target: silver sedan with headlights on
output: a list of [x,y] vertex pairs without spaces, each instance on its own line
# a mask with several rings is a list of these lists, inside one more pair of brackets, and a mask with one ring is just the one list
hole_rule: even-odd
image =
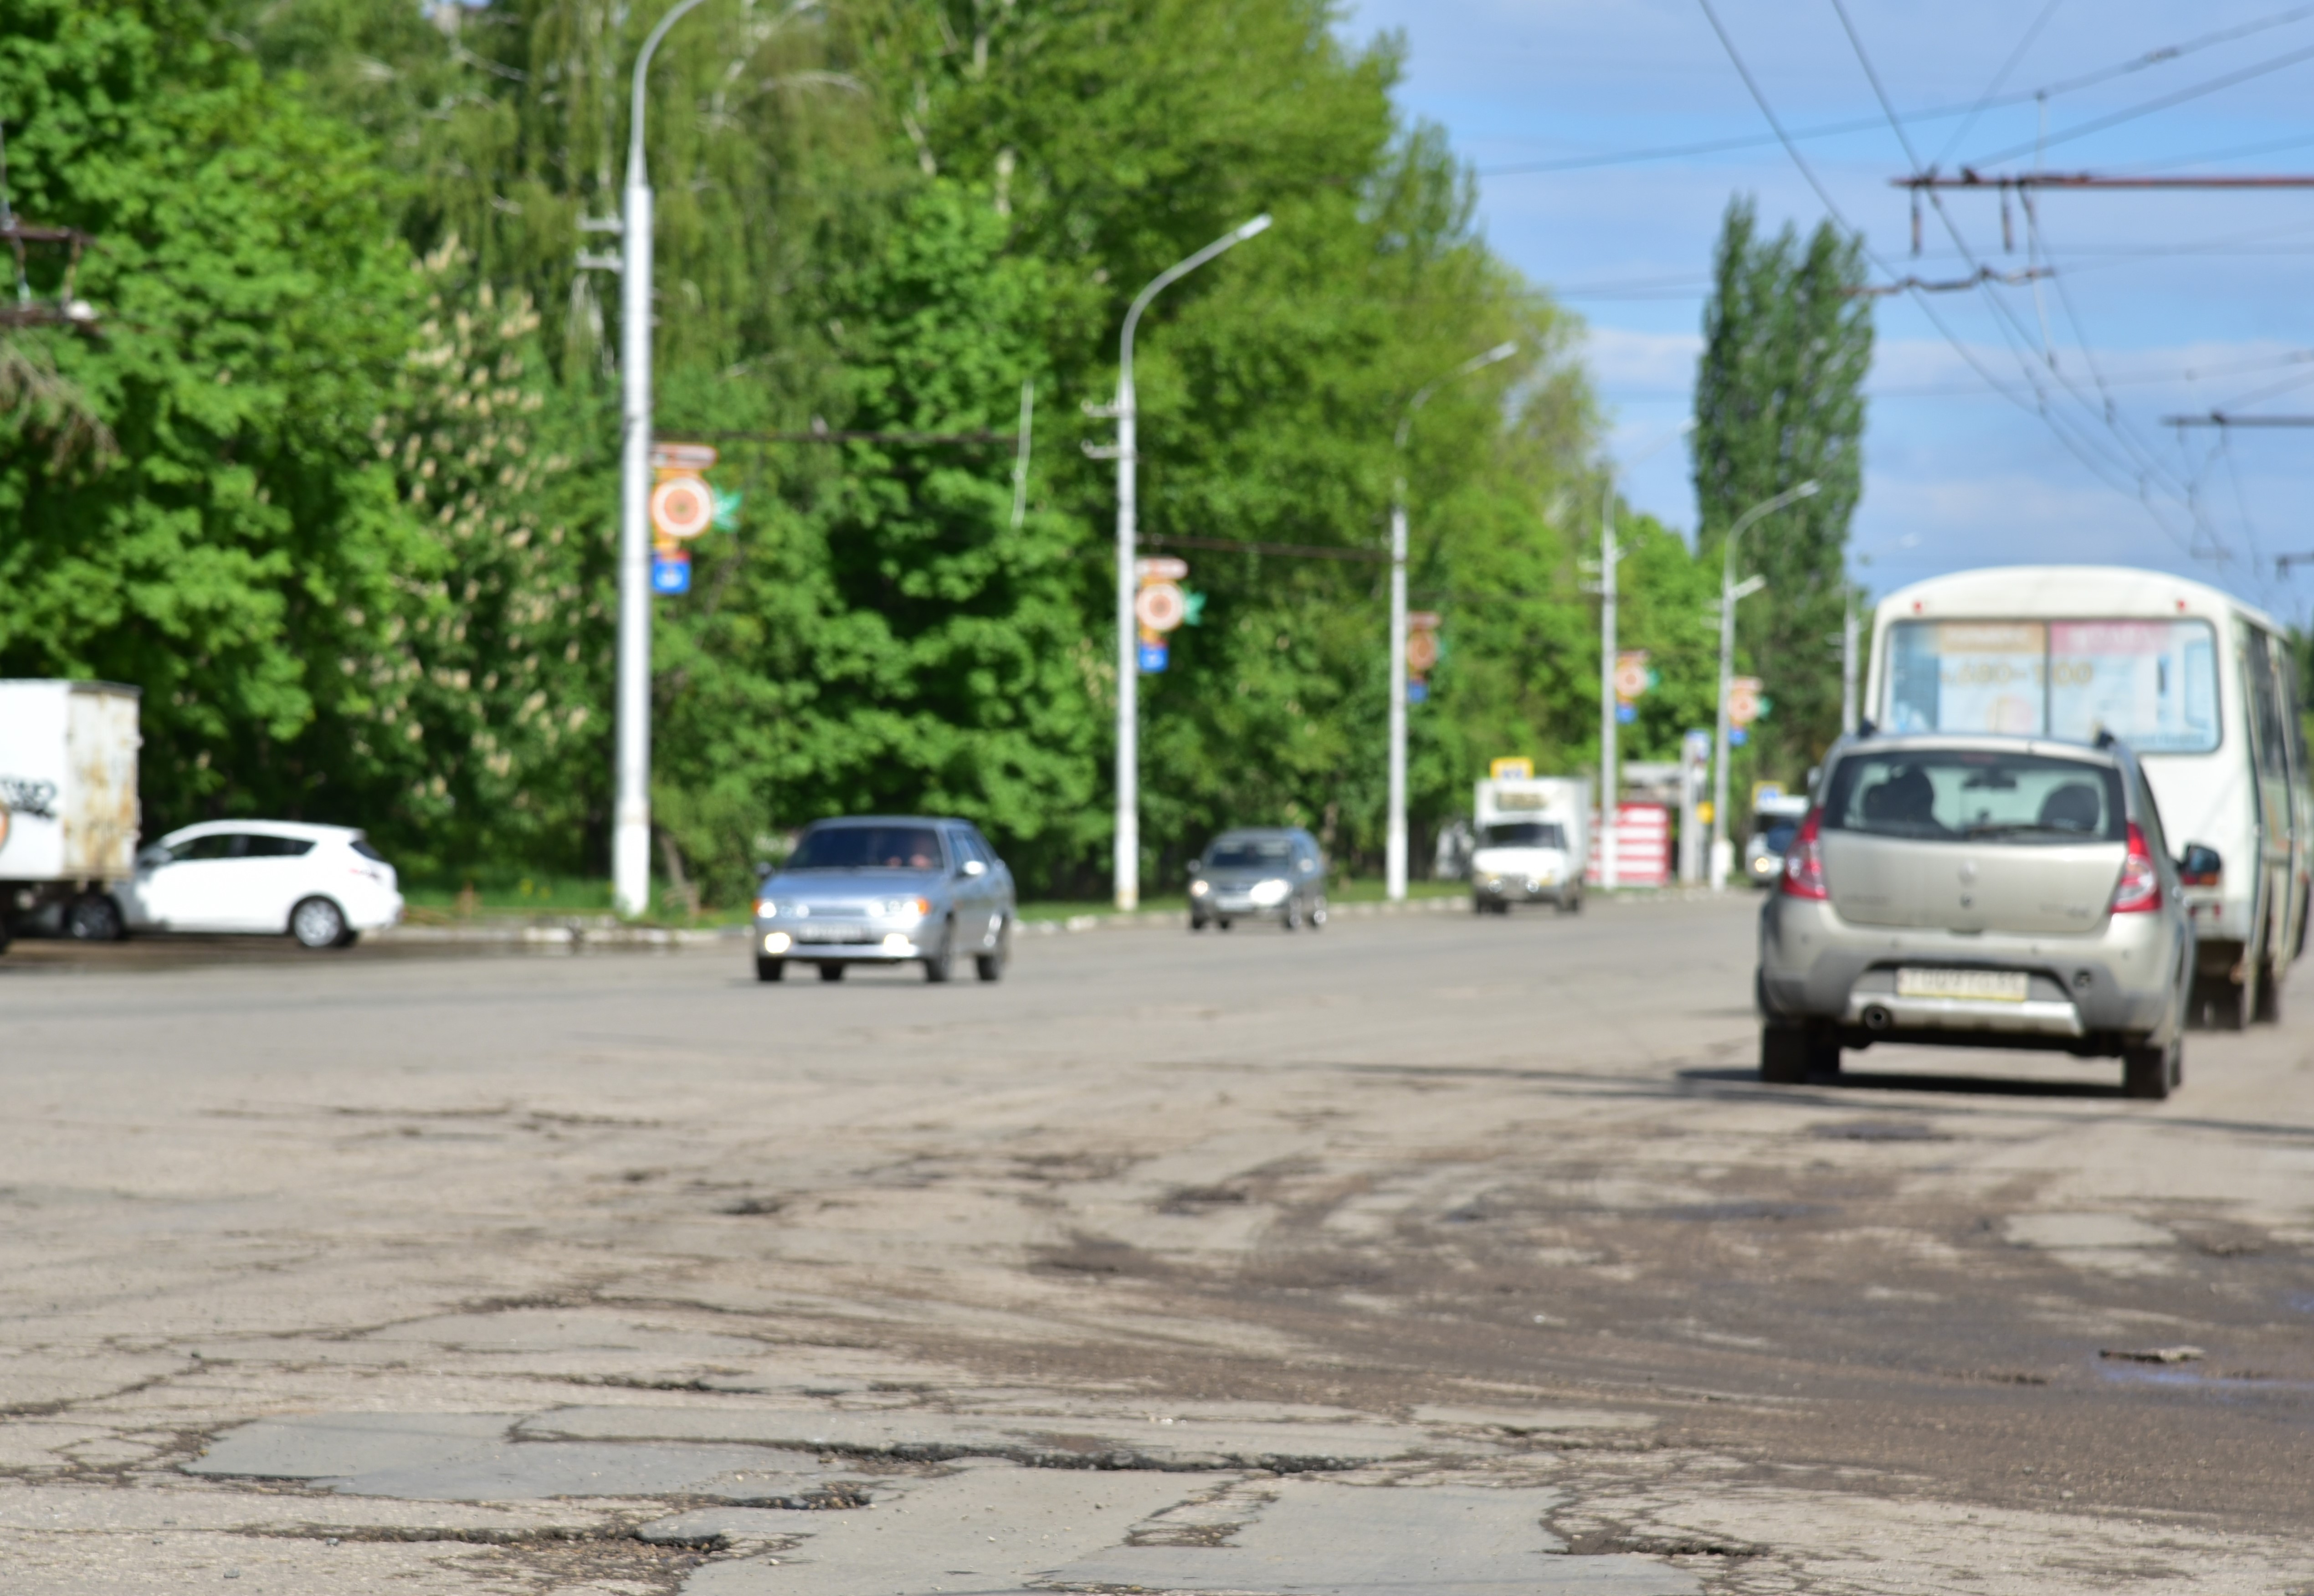
[[[2178,1081],[2195,939],[2150,785],[2133,755],[2117,742],[2093,746],[2009,736],[1863,736],[1835,744],[1814,806],[1798,827],[1760,921],[1761,1076],[1787,1084],[1839,1069],[1841,1051],[1882,1041],[2057,1050],[2080,1056],[2120,1057],[2128,1096],[2163,1098]],[[2216,868],[2208,849],[2188,845],[2183,874]]]
[[1247,828],[1223,833],[1189,868],[1190,930],[1202,932],[1210,922],[1227,931],[1236,919],[1276,919],[1286,930],[1322,927],[1328,915],[1326,860],[1316,839],[1302,828]]
[[958,818],[870,817],[824,820],[808,828],[785,862],[763,877],[755,905],[755,964],[759,981],[778,982],[790,961],[815,965],[822,981],[840,981],[850,966],[922,963],[928,982],[947,983],[958,959],[970,957],[982,982],[998,981],[1008,963],[1017,905],[1011,872],[975,826]]

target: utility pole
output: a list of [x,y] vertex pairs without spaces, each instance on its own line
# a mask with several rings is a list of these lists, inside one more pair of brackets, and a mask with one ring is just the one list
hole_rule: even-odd
[[1409,401],[1397,428],[1395,444],[1399,456],[1391,520],[1391,606],[1388,639],[1389,663],[1385,887],[1387,900],[1394,902],[1406,898],[1409,874],[1407,811],[1407,653],[1408,642],[1407,575],[1409,546],[1405,454],[1416,415],[1435,392],[1449,382],[1514,356],[1520,346],[1514,340],[1500,344],[1423,385]]
[[1135,604],[1136,586],[1135,401],[1132,373],[1133,347],[1137,322],[1157,293],[1238,243],[1256,236],[1271,226],[1271,217],[1264,213],[1158,275],[1132,302],[1120,333],[1120,373],[1114,407],[1087,407],[1088,413],[1113,415],[1117,423],[1116,446],[1105,449],[1087,445],[1086,453],[1094,458],[1113,457],[1117,464],[1117,701],[1115,775],[1116,804],[1113,869],[1116,908],[1129,911],[1138,904],[1138,855],[1137,655]]
[[613,848],[614,900],[619,912],[631,916],[647,913],[649,904],[650,785],[651,546],[649,504],[651,489],[653,299],[652,290],[653,193],[649,182],[644,132],[646,76],[653,54],[670,28],[702,0],[679,0],[648,35],[632,73],[629,152],[623,199],[622,282],[622,509],[618,569],[619,614],[616,652],[616,772]]
[[1842,677],[1841,727],[1843,735],[1853,735],[1859,725],[1858,692],[1859,624],[1853,592],[1847,597],[1842,632]]
[[1731,721],[1729,705],[1732,678],[1735,613],[1737,601],[1765,586],[1765,578],[1756,576],[1738,585],[1734,579],[1735,551],[1740,535],[1758,520],[1792,502],[1816,495],[1820,484],[1810,479],[1744,511],[1732,526],[1723,543],[1723,582],[1719,617],[1720,630],[1713,809],[1708,869],[1709,885],[1715,892],[1722,888],[1728,868],[1727,816]]

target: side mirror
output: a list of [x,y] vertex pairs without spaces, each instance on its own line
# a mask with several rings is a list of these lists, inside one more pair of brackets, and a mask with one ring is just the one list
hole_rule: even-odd
[[976,859],[966,860],[961,866],[958,873],[965,877],[978,877],[985,873],[987,867],[983,861]]
[[2176,865],[2182,886],[2212,887],[2221,885],[2222,859],[2216,850],[2204,844],[2189,842]]
[[1303,873],[1310,873],[1315,870],[1317,867],[1315,860],[1305,858],[1300,863],[1300,869]]
[[136,862],[139,869],[155,869],[170,862],[172,856],[166,848],[158,844],[155,844],[140,851],[136,857]]

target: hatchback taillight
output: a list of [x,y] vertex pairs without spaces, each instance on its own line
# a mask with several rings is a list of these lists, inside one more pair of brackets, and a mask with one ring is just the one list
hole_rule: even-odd
[[1819,840],[1820,810],[1811,808],[1785,854],[1780,890],[1784,895],[1812,901],[1829,899]]
[[2161,909],[2163,903],[2158,868],[2140,826],[2131,822],[2127,833],[2127,851],[2109,910],[2112,913],[2149,913]]

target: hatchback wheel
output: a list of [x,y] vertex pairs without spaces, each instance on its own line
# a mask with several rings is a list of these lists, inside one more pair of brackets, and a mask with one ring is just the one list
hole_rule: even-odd
[[1762,1081],[1776,1084],[1804,1084],[1808,1078],[1813,1051],[1808,1032],[1795,1027],[1762,1026],[1760,1034],[1760,1075]]
[[109,895],[91,892],[74,900],[66,914],[65,928],[67,935],[74,939],[87,941],[111,941],[120,939],[125,932],[123,918],[118,906]]
[[1298,930],[1303,923],[1303,912],[1299,898],[1288,897],[1282,918],[1282,929],[1289,932]]
[[342,911],[330,899],[316,896],[305,899],[297,904],[290,913],[289,932],[300,945],[310,949],[331,948],[343,945],[349,929]]
[[755,960],[756,979],[762,983],[777,983],[782,981],[784,971],[784,961],[777,958],[759,957]]
[[2126,1098],[2158,1100],[2167,1098],[2182,1079],[2182,1039],[2175,1039],[2165,1047],[2148,1044],[2124,1048],[2124,1090]]

